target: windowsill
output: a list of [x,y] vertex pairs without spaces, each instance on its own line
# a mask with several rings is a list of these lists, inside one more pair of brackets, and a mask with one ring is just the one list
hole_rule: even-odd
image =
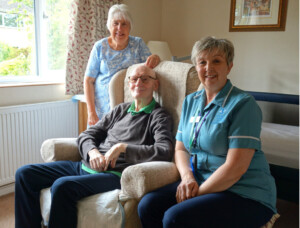
[[73,101],[79,101],[85,103],[86,103],[86,98],[84,94],[76,94],[78,95],[74,95],[72,98]]
[[3,76],[1,77],[0,78],[0,88],[13,87],[18,87],[35,86],[54,85],[60,85],[65,83],[64,79],[58,78],[36,77],[38,76],[17,76],[9,77]]

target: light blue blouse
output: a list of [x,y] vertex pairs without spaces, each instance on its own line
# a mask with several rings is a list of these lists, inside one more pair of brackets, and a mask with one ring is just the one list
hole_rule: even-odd
[[[199,185],[209,178],[212,173],[225,162],[227,154],[229,148],[248,148],[255,149],[255,153],[247,172],[242,176],[240,180],[227,190],[237,194],[243,197],[255,200],[263,204],[276,212],[276,188],[274,179],[271,175],[268,163],[261,148],[260,134],[261,130],[262,114],[260,109],[253,97],[245,92],[233,86],[229,80],[211,103],[205,106],[206,94],[204,90],[196,92],[187,96],[183,104],[181,116],[176,139],[182,142],[187,150],[192,154],[197,154],[197,163],[194,175]],[[199,132],[197,137],[194,136],[197,131]]]
[[149,49],[141,38],[137,37],[129,36],[129,41],[127,46],[125,49],[118,51],[114,50],[109,46],[108,42],[108,38],[101,39],[95,43],[90,55],[85,74],[85,76],[96,78],[95,85],[95,106],[97,114],[100,120],[105,113],[109,112],[110,108],[110,104],[108,88],[109,83],[114,74],[123,69],[127,68],[133,64],[145,62],[151,54]]

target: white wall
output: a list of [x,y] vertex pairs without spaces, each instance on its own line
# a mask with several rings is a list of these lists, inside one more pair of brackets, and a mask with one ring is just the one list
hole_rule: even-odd
[[65,95],[65,86],[63,85],[42,85],[40,86],[36,86],[16,87],[12,87],[0,88],[0,107],[3,106],[8,106],[24,104],[37,103],[53,101],[60,100],[70,99],[72,97],[68,95]]
[[128,5],[133,18],[133,28],[131,32],[131,35],[142,37],[146,44],[150,40],[161,40],[161,29],[162,22],[161,24],[162,16],[162,0],[123,0],[124,4]]
[[195,41],[205,36],[212,35],[221,38],[228,38],[234,43],[236,52],[233,69],[229,77],[235,85],[245,90],[295,94],[299,93],[299,0],[289,0],[287,13],[286,30],[281,32],[229,32],[230,0],[163,0],[162,13],[162,39],[168,41],[173,55],[182,56],[189,55]]

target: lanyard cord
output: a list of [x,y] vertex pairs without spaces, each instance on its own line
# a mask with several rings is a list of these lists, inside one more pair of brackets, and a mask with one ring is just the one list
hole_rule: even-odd
[[195,126],[196,120],[199,115],[200,118],[200,109],[198,108],[196,113],[198,114],[195,116],[197,118],[194,118],[192,127],[190,133],[189,148],[189,152],[191,153],[192,146],[193,142],[193,134]]
[[[209,110],[202,119],[196,124],[196,119],[197,117],[194,120],[192,128],[191,127],[190,142],[189,141],[190,153],[193,146],[194,148],[196,145],[197,139],[201,128],[207,117],[210,112],[210,110]],[[198,108],[197,115],[198,116],[201,117],[200,112],[200,111]],[[199,127],[197,129],[197,127],[199,123],[200,123]],[[201,123],[199,122],[201,121]]]

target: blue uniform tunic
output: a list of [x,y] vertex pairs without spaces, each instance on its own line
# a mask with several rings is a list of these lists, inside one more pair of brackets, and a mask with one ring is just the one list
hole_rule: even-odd
[[260,109],[253,97],[245,92],[233,86],[229,80],[211,103],[205,106],[206,98],[206,94],[204,90],[188,95],[184,101],[176,139],[182,142],[187,150],[192,154],[197,154],[197,161],[194,174],[199,185],[209,178],[212,173],[225,162],[229,148],[248,148],[255,149],[254,156],[246,173],[242,176],[240,180],[227,190],[237,194],[243,197],[255,200],[263,204],[271,209],[276,213],[276,188],[274,178],[271,176],[268,163],[261,148],[260,134],[261,130],[262,114]]
[[91,52],[89,60],[86,69],[85,76],[96,78],[95,85],[95,107],[98,118],[101,119],[105,113],[109,112],[110,108],[110,104],[109,95],[108,89],[109,83],[114,74],[123,69],[127,68],[133,64],[145,62],[151,54],[149,49],[141,38],[137,37],[129,36],[129,40],[128,44],[126,48],[122,50],[114,50],[109,46],[107,37],[96,42]]

